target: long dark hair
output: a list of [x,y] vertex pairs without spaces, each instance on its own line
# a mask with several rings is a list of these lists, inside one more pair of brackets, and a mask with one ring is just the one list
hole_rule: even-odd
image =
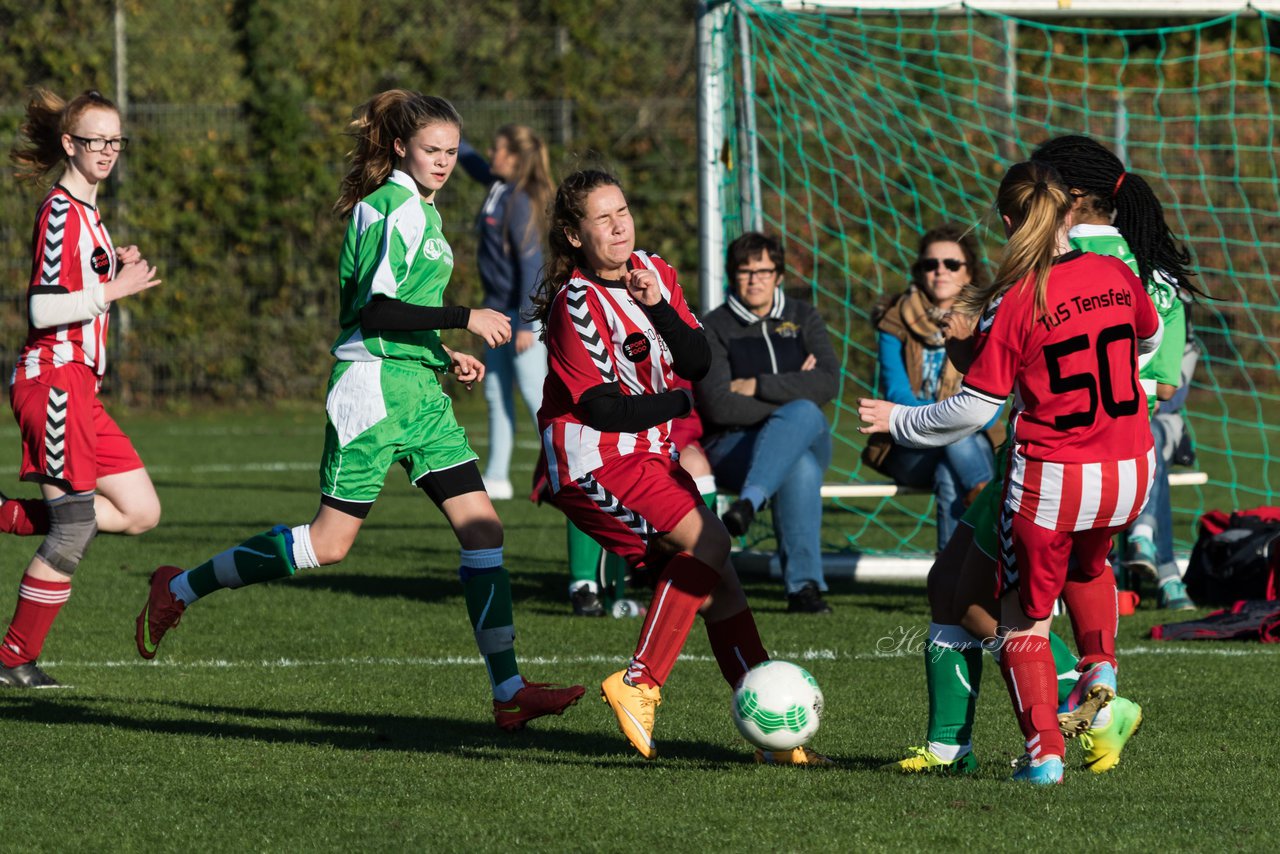
[[615,176],[605,171],[591,169],[576,172],[565,178],[557,188],[550,216],[547,254],[540,281],[532,299],[533,307],[531,319],[543,324],[543,336],[552,301],[568,281],[574,269],[586,263],[582,250],[570,244],[566,230],[577,231],[585,216],[585,203],[591,191],[604,186],[615,186],[621,190],[621,184]]
[[1069,135],[1055,138],[1041,145],[1032,155],[1032,159],[1049,163],[1057,170],[1068,187],[1085,194],[1084,201],[1097,214],[1108,217],[1114,215],[1113,224],[1125,240],[1136,259],[1140,279],[1145,283],[1151,280],[1153,270],[1158,270],[1191,292],[1205,294],[1189,284],[1188,279],[1195,275],[1188,250],[1176,238],[1167,224],[1162,206],[1148,183],[1138,174],[1126,171],[1124,165],[1113,152],[1091,138],[1080,135]]
[[1013,230],[1004,248],[994,281],[986,286],[967,285],[957,300],[957,306],[965,313],[980,314],[997,298],[1019,283],[1034,282],[1036,305],[1042,312],[1046,308],[1048,279],[1058,248],[1058,239],[1072,205],[1072,199],[1059,174],[1051,165],[1033,160],[1016,164],[1010,168],[1001,182],[997,196],[997,207],[1001,215],[1009,218]]
[[348,154],[350,165],[341,183],[340,194],[333,211],[340,217],[348,216],[357,203],[384,183],[396,165],[398,158],[394,150],[394,142],[399,139],[407,146],[410,138],[421,128],[434,124],[451,124],[461,130],[463,120],[450,102],[441,98],[403,89],[392,89],[381,93],[356,108],[346,133],[355,138],[355,147]]

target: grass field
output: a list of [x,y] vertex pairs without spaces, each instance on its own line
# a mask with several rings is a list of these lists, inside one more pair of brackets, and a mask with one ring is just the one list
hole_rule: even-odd
[[[456,546],[433,507],[395,472],[347,562],[284,582],[217,594],[194,605],[151,665],[136,657],[131,635],[150,569],[162,562],[190,565],[272,524],[306,522],[314,510],[321,421],[318,407],[270,414],[160,415],[122,419],[148,462],[166,508],[160,527],[140,538],[100,537],[93,545],[41,660],[69,689],[39,692],[0,690],[0,850],[324,850],[554,851],[559,850],[1026,850],[1275,850],[1280,843],[1275,796],[1275,710],[1280,707],[1280,649],[1260,645],[1156,644],[1146,636],[1161,614],[1144,607],[1121,623],[1122,692],[1143,704],[1146,722],[1115,771],[1098,777],[1079,768],[1078,746],[1069,750],[1067,784],[1045,792],[1004,783],[1021,743],[998,672],[988,664],[975,739],[983,767],[975,780],[905,779],[876,770],[923,740],[925,692],[918,645],[928,622],[922,586],[835,584],[831,617],[788,616],[776,583],[748,583],[766,645],[775,656],[803,662],[825,689],[828,711],[814,745],[841,763],[834,770],[756,767],[729,719],[728,695],[699,626],[665,690],[656,733],[663,755],[648,764],[628,748],[593,687],[631,653],[639,621],[571,619],[565,602],[562,519],[520,500],[500,503],[517,604],[518,650],[527,676],[588,685],[583,704],[512,736],[496,729],[456,576]],[[1,537],[6,581],[0,585],[0,613],[6,620],[34,540]],[[0,430],[3,460],[17,459],[16,429]],[[0,485],[27,494],[8,465]],[[532,461],[527,447],[518,462],[523,479]]]

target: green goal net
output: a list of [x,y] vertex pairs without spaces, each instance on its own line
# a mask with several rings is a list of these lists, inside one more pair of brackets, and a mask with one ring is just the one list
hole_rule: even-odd
[[[1001,246],[991,202],[1004,168],[1052,136],[1083,132],[1110,146],[1156,189],[1174,230],[1191,250],[1201,286],[1217,299],[1193,307],[1190,318],[1203,351],[1186,410],[1199,470],[1208,474],[1208,484],[1174,488],[1175,538],[1189,548],[1200,512],[1275,503],[1280,485],[1278,374],[1280,234],[1276,136],[1280,18],[1252,10],[1207,17],[1012,17],[952,3],[898,2],[896,10],[737,0],[707,13],[721,50],[709,58],[722,137],[717,159],[720,215],[725,242],[747,228],[760,226],[785,238],[791,289],[818,304],[845,365],[832,427],[836,450],[828,481],[858,483],[884,480],[861,466],[856,399],[874,393],[875,341],[868,314],[879,295],[903,290],[921,232],[946,220],[975,226],[990,260]],[[838,500],[845,512],[825,530],[828,543],[865,552],[925,553],[934,551],[933,511],[928,495]]]

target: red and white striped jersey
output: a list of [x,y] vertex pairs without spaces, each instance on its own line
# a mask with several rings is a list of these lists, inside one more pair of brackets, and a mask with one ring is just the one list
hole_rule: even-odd
[[[67,293],[82,290],[88,285],[110,282],[117,272],[117,261],[113,245],[97,208],[76,199],[60,186],[54,185],[39,209],[33,233],[33,270],[27,297],[43,293]],[[14,380],[38,377],[41,372],[73,363],[83,363],[100,376],[105,372],[108,312],[88,320],[47,328],[31,327],[15,368]]]
[[[570,279],[553,300],[547,321],[548,373],[538,418],[552,492],[618,458],[633,453],[673,454],[669,421],[636,434],[599,432],[583,423],[581,396],[593,387],[616,383],[624,395],[656,394],[670,390],[675,379],[668,348],[641,306],[634,301],[621,283],[608,283],[575,268]],[[647,266],[658,274],[663,296],[691,328],[702,328],[687,305],[674,268],[656,256],[636,250],[628,261],[629,270]]]
[[965,390],[997,403],[1014,393],[1010,421],[1012,441],[1006,502],[1017,513],[1046,528],[1067,532],[1127,524],[1144,504],[1154,472],[1153,442],[1145,399],[1138,380],[1138,340],[1154,336],[1161,321],[1139,280],[1121,260],[1088,253],[1070,253],[1055,265],[1049,277],[1045,312],[1036,307],[1033,281],[1013,286],[979,321],[974,362],[964,380]]

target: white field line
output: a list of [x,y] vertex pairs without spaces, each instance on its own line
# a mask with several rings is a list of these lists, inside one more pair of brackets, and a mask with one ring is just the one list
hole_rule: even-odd
[[[369,666],[429,668],[478,665],[481,661],[480,656],[444,656],[440,657],[347,657],[328,659],[301,659],[285,658],[252,660],[204,659],[187,660],[171,658],[146,661],[135,659],[95,661],[61,660],[46,660],[42,665],[92,669],[123,668],[224,669],[238,668],[285,669],[314,667]],[[1203,657],[1239,657],[1280,656],[1280,648],[1259,645],[1246,647],[1141,646],[1118,650],[1117,657],[1149,655]],[[775,658],[793,661],[831,661],[850,660],[867,661],[902,658],[919,658],[919,650],[876,653],[853,653],[832,649],[810,649],[782,651]],[[520,662],[531,665],[616,664],[625,663],[625,657],[614,655],[578,655],[522,657]],[[716,661],[711,655],[681,655],[679,660],[708,663]]]

